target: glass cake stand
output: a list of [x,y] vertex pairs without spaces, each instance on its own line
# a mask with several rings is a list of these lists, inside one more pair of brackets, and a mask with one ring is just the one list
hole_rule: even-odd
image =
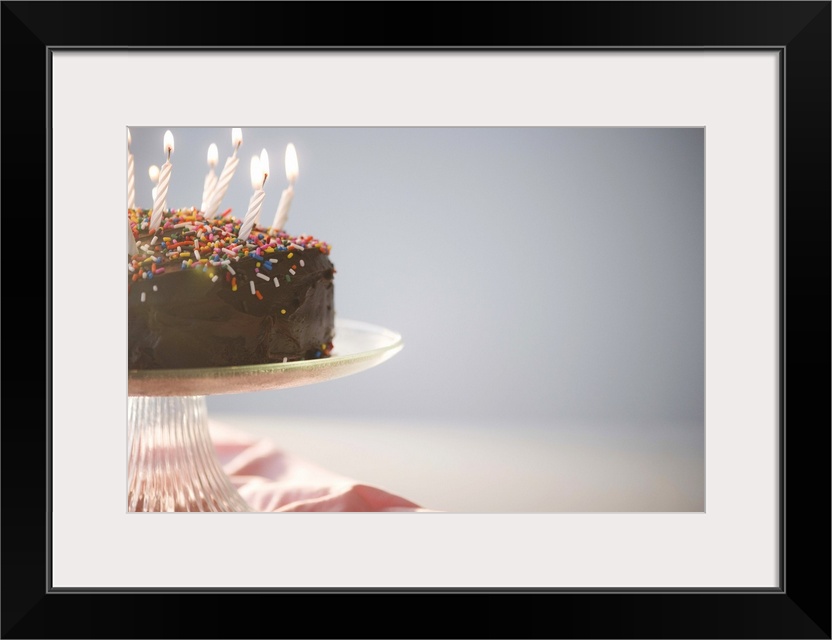
[[129,370],[128,375],[128,512],[234,512],[251,511],[221,467],[209,435],[206,395],[252,392],[293,387],[322,382],[357,373],[386,361],[402,349],[403,343],[399,334],[381,327],[353,320],[337,319],[335,325],[334,350],[329,358],[262,365],[193,369],[157,370]]

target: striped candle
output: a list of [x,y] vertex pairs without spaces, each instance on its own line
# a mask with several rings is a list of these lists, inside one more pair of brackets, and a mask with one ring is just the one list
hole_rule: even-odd
[[242,134],[240,128],[232,128],[232,143],[234,146],[233,154],[227,159],[205,211],[205,219],[215,219],[221,203],[228,189],[231,180],[239,163],[237,152],[242,142]]
[[209,201],[217,184],[217,177],[214,170],[218,160],[218,151],[216,143],[211,143],[208,150],[207,159],[209,167],[209,171],[205,178],[202,199],[201,209],[204,213],[209,203]]
[[127,134],[128,145],[127,162],[127,203],[128,209],[135,209],[135,166],[133,154],[132,154],[130,149],[131,143],[131,135],[128,127]]
[[271,228],[277,231],[283,230],[288,218],[288,213],[294,194],[294,185],[298,176],[299,168],[296,150],[293,144],[290,142],[287,146],[285,156],[285,169],[287,178],[289,185],[283,191],[273,221]]
[[169,186],[172,167],[170,160],[170,156],[174,149],[173,136],[169,130],[165,132],[164,141],[164,149],[167,155],[167,160],[160,170],[158,183],[154,200],[154,204],[149,224],[149,229],[152,234],[160,225],[162,220],[163,209],[166,203],[166,198]]
[[268,164],[268,156],[265,148],[261,153],[261,157],[253,156],[251,162],[251,176],[252,186],[255,190],[250,200],[248,209],[238,234],[238,239],[244,242],[248,240],[248,238],[258,219],[265,195],[263,187],[268,176],[269,169]]

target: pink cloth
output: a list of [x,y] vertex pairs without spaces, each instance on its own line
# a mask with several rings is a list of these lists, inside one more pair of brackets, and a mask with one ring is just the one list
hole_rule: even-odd
[[291,511],[300,512],[411,512],[430,511],[404,498],[321,468],[294,455],[281,450],[270,440],[258,439],[222,424],[211,422],[209,428],[216,452],[224,470],[247,503],[256,511],[279,512]]

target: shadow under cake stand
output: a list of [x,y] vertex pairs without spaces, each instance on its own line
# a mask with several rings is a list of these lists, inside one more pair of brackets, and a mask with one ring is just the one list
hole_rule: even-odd
[[243,499],[221,467],[209,435],[206,395],[245,393],[293,387],[323,382],[357,373],[382,363],[400,351],[404,345],[399,334],[381,327],[357,321],[338,319],[335,324],[334,350],[329,358],[260,365],[195,369],[159,370],[129,370],[128,375],[128,512],[239,512],[252,510]]

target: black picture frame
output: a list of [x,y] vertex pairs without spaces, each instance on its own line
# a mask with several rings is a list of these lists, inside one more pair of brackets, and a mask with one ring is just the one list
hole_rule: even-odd
[[[233,590],[165,591],[53,590],[49,574],[51,377],[50,288],[16,285],[25,275],[20,251],[2,251],[6,302],[5,345],[24,349],[4,359],[4,428],[0,430],[2,535],[1,543],[2,638],[438,637],[699,638],[830,638],[832,589],[830,581],[830,187],[830,2],[657,2],[441,3],[279,3],[279,21],[293,26],[285,30],[250,15],[265,10],[265,3],[2,2],[3,189],[0,193],[7,234],[22,224],[50,226],[49,157],[51,52],[62,49],[186,48],[439,49],[493,50],[562,49],[656,50],[686,48],[700,50],[764,49],[779,52],[781,85],[780,366],[780,586],[772,589],[563,589]],[[156,10],[163,3],[166,29],[159,29]],[[234,19],[248,25],[244,32],[227,28]],[[30,210],[42,194],[42,216]],[[331,612],[348,606],[350,618]],[[43,330],[33,320],[45,318]]]

